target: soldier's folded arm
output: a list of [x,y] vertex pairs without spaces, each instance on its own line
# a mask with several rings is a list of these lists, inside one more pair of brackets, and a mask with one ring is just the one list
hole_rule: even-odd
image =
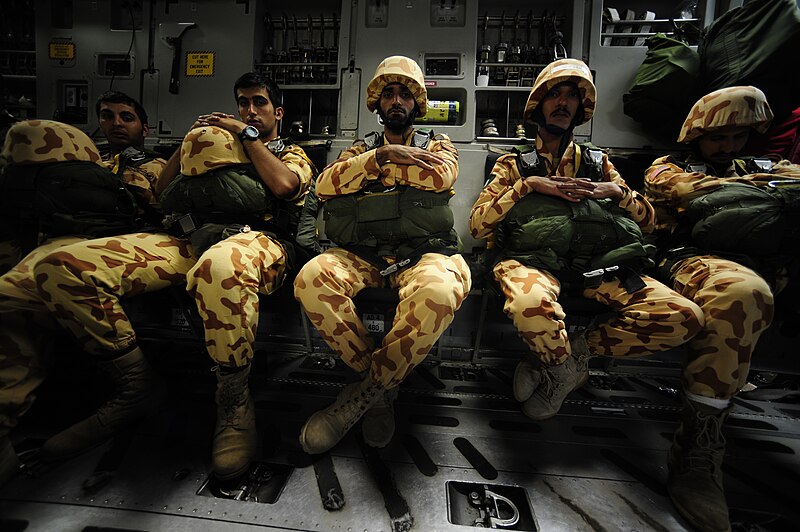
[[382,170],[376,159],[375,150],[364,151],[364,145],[354,145],[341,153],[340,157],[323,170],[317,178],[316,189],[316,195],[322,199],[334,197],[358,191],[368,183],[381,177]]
[[471,235],[475,238],[486,238],[492,233],[494,229],[506,216],[510,210],[520,198],[530,193],[533,189],[525,179],[521,179],[517,173],[506,159],[500,158],[491,172],[494,178],[484,189],[479,196],[471,211],[469,222]]

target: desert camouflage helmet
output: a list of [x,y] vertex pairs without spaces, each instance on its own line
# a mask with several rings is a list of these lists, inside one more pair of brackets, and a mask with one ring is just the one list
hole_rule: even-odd
[[407,87],[412,94],[419,108],[419,116],[424,116],[427,111],[427,92],[422,71],[418,64],[410,58],[402,56],[392,56],[383,60],[378,66],[367,88],[366,105],[371,112],[377,108],[381,93],[386,86],[393,83],[399,83]]
[[181,145],[180,158],[181,173],[188,176],[196,176],[217,168],[231,165],[251,163],[241,143],[235,135],[221,127],[213,126],[204,126],[193,129],[187,133]]
[[728,126],[744,126],[751,127],[759,133],[764,133],[768,128],[773,116],[772,112],[764,94],[760,89],[752,86],[735,86],[717,90],[704,96],[693,105],[679,133],[678,142],[687,143],[712,130]]
[[581,124],[589,121],[593,114],[596,102],[596,88],[593,82],[591,71],[583,61],[568,58],[555,61],[546,66],[537,77],[528,98],[524,112],[524,118],[529,119],[532,113],[554,86],[564,82],[571,82],[576,84],[580,92],[580,96],[583,109],[583,115]]
[[72,161],[82,161],[100,163],[101,157],[96,146],[86,134],[73,126],[50,120],[27,120],[16,123],[8,131],[1,154],[8,164],[25,165]]

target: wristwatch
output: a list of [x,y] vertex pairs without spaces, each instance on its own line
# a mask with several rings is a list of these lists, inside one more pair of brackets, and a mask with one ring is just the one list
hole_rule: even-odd
[[243,142],[246,141],[253,141],[258,140],[259,136],[259,132],[257,128],[251,125],[247,125],[238,135],[239,140]]

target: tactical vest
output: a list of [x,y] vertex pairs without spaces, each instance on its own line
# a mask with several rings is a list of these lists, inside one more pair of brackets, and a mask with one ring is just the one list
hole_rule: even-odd
[[[501,248],[499,259],[513,258],[529,266],[548,270],[563,282],[572,283],[582,275],[600,270],[622,268],[626,271],[640,272],[643,268],[654,265],[651,258],[655,248],[645,244],[641,230],[628,214],[611,199],[587,199],[574,203],[550,195],[529,193],[513,206],[501,224],[496,234],[496,245]],[[582,160],[575,177],[585,177],[598,182],[602,175],[602,150],[584,145],[580,151]],[[517,154],[516,163],[522,176],[546,175],[546,168],[534,148]],[[631,285],[641,287],[641,280]]]
[[[425,191],[406,185],[387,187],[377,182],[355,193],[332,198],[323,202],[323,216],[326,236],[339,246],[348,249],[379,266],[384,266],[383,257],[391,256],[396,258],[396,264],[408,265],[426,253],[430,252],[451,255],[460,252],[460,242],[454,227],[453,213],[449,206],[450,191],[439,192]],[[431,132],[415,131],[411,146],[427,149],[432,136]],[[373,133],[364,137],[367,150],[377,149],[382,144],[383,134]]]
[[19,237],[26,251],[33,249],[41,238],[71,235],[81,235],[99,237],[133,232],[137,227],[137,202],[120,177],[110,170],[95,163],[79,161],[73,161],[36,165],[12,165],[4,167],[0,179],[0,190],[3,215]]

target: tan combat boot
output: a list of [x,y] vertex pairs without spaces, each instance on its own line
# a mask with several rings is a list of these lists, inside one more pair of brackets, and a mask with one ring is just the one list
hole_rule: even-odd
[[541,373],[542,368],[534,361],[530,359],[531,355],[527,355],[516,366],[513,378],[512,388],[515,399],[519,402],[524,402],[528,400],[540,384],[542,378]]
[[230,480],[238,477],[247,472],[256,454],[258,442],[254,404],[249,392],[248,379],[250,372],[250,364],[240,369],[231,372],[219,367],[216,370],[218,384],[216,393],[217,419],[212,449],[212,466],[215,476],[220,480]]
[[524,401],[522,409],[524,414],[534,420],[541,421],[548,419],[556,415],[568,394],[572,391],[584,385],[588,379],[588,362],[591,356],[585,337],[589,329],[584,329],[571,340],[571,354],[563,364],[552,366],[542,366],[539,370],[541,376],[539,384],[529,398]]
[[726,499],[724,494],[721,468],[725,450],[725,439],[722,433],[722,426],[731,409],[721,410],[684,399],[683,419],[675,434],[672,446],[669,452],[668,465],[669,473],[667,486],[670,497],[677,510],[696,529],[705,532],[725,532],[731,530]]
[[315,413],[310,417],[301,430],[300,441],[303,450],[310,454],[317,454],[325,452],[335,446],[344,436],[347,432],[384,394],[384,387],[378,383],[373,382],[371,376],[367,376],[363,380],[346,386],[339,394],[335,402],[328,407]]
[[397,396],[397,387],[384,392],[379,400],[364,414],[362,424],[362,433],[364,441],[368,446],[376,448],[382,448],[387,446],[393,437],[395,430],[395,423],[394,402]]
[[[534,393],[542,382],[542,373],[546,367],[538,364],[529,355],[519,362],[515,370],[512,387],[515,400],[525,403]],[[586,339],[588,328],[573,336],[570,342],[572,355],[578,377],[574,389],[584,386],[588,379],[588,362],[591,357]]]
[[0,436],[0,488],[13,477],[18,471],[21,465],[18,457],[11,443],[10,438],[6,435]]
[[41,448],[41,459],[46,460],[57,460],[69,458],[86,451],[110,438],[123,426],[157,413],[166,397],[166,388],[161,378],[153,372],[146,360],[141,349],[137,347],[131,351],[111,360],[98,362],[100,369],[110,377],[115,387],[114,395],[92,415],[48,439]]
[[589,349],[586,337],[591,329],[586,328],[574,336],[570,341],[571,349],[571,355],[575,360],[575,367],[578,377],[575,389],[582,387],[587,382],[589,374],[588,369],[588,363],[592,356]]
[[570,355],[564,363],[553,366],[544,366],[541,371],[541,382],[529,399],[523,403],[522,410],[526,416],[537,421],[541,421],[551,418],[557,414],[567,395],[578,386],[579,374],[576,369],[576,358]]

